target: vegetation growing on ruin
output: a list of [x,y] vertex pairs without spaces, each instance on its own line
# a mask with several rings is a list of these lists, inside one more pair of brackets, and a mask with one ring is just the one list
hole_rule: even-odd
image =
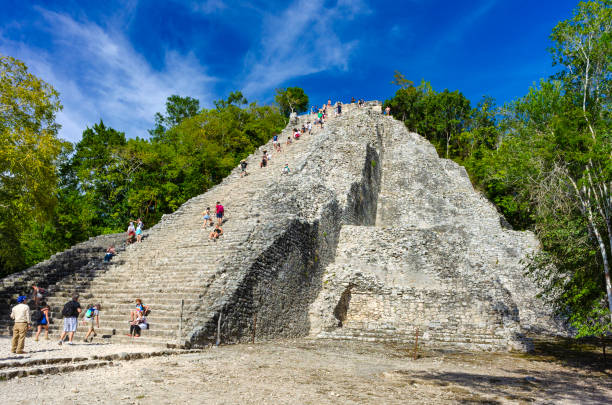
[[490,97],[485,97],[473,108],[459,91],[435,91],[430,83],[423,81],[417,87],[397,71],[393,83],[401,87],[392,99],[386,101],[396,118],[402,119],[408,128],[422,134],[436,146],[440,155],[453,159],[466,167],[472,179],[499,208],[509,222],[517,229],[530,229],[536,232],[545,249],[529,264],[529,270],[544,288],[545,294],[556,306],[560,313],[567,316],[581,336],[610,334],[612,311],[612,289],[610,282],[612,231],[612,123],[610,109],[610,92],[612,88],[612,1],[580,2],[573,17],[558,24],[551,33],[553,62],[558,68],[558,73],[533,85],[525,96],[498,108]]

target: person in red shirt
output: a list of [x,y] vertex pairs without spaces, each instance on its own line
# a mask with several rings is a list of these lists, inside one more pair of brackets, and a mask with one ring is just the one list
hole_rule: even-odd
[[219,203],[221,202],[217,201],[216,206],[216,212],[217,222],[219,226],[221,226],[223,221],[224,211],[224,207]]

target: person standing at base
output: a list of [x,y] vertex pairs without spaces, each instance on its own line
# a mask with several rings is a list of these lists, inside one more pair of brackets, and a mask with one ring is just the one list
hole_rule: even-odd
[[78,323],[77,319],[81,311],[80,303],[78,301],[79,295],[75,293],[72,297],[72,300],[67,302],[64,306],[62,310],[62,314],[64,318],[64,324],[63,331],[60,337],[58,344],[62,345],[66,335],[68,335],[69,343],[67,344],[72,345],[73,338],[77,328]]
[[97,334],[94,329],[94,326],[99,329],[99,312],[101,308],[101,304],[96,304],[94,305],[90,305],[87,310],[85,316],[84,323],[88,324],[88,332],[84,338],[84,342],[87,342],[90,335],[93,335],[90,340],[93,341],[93,339]]
[[[50,307],[44,301],[41,305],[40,314],[40,320],[32,319],[32,321],[36,321],[37,330],[34,341],[38,341],[42,329],[45,329],[45,340],[49,340],[49,335],[48,335],[50,319]],[[34,318],[34,316],[31,317]]]
[[17,305],[12,308],[10,317],[14,320],[13,333],[11,344],[11,353],[22,354],[27,353],[23,350],[24,348],[26,335],[30,322],[30,307],[25,303],[26,299],[26,296],[19,296],[17,299]]

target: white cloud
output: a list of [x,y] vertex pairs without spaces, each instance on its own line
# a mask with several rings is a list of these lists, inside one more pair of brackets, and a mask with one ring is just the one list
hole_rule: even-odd
[[47,24],[46,28],[53,44],[53,51],[31,48],[27,44],[8,40],[0,36],[0,46],[4,52],[25,61],[34,73],[53,85],[59,92],[64,109],[58,116],[58,122],[63,125],[59,136],[72,141],[79,140],[86,126],[91,126],[102,118],[107,125],[124,132],[130,137],[144,137],[148,135],[146,130],[152,128],[154,112],[164,111],[166,98],[172,94],[187,95],[198,98],[205,102],[212,99],[210,92],[213,80],[205,71],[193,54],[181,55],[171,51],[166,52],[163,71],[154,69],[146,59],[135,50],[123,33],[106,29],[94,23],[77,21],[66,15],[44,10],[40,11]]
[[334,7],[326,7],[323,0],[297,0],[281,13],[264,17],[262,38],[247,54],[245,60],[246,78],[243,87],[243,91],[247,98],[259,95],[293,78],[332,69],[347,70],[350,56],[359,43],[355,40],[345,42],[341,40],[334,29],[334,24],[351,19],[360,14],[369,13],[368,9],[362,1],[339,0]]

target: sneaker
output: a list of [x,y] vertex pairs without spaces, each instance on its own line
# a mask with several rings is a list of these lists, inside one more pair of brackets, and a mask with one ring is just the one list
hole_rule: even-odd
[[63,343],[63,342],[61,339],[59,342],[58,340],[58,345],[62,345]]
[[37,342],[40,340],[37,338],[37,337],[33,340]]
[[83,342],[87,343],[89,341],[87,340],[89,339],[85,338],[84,337]]
[[43,339],[48,340],[49,340],[51,339],[47,336]]
[[73,342],[69,341],[67,344],[69,345],[73,345]]

